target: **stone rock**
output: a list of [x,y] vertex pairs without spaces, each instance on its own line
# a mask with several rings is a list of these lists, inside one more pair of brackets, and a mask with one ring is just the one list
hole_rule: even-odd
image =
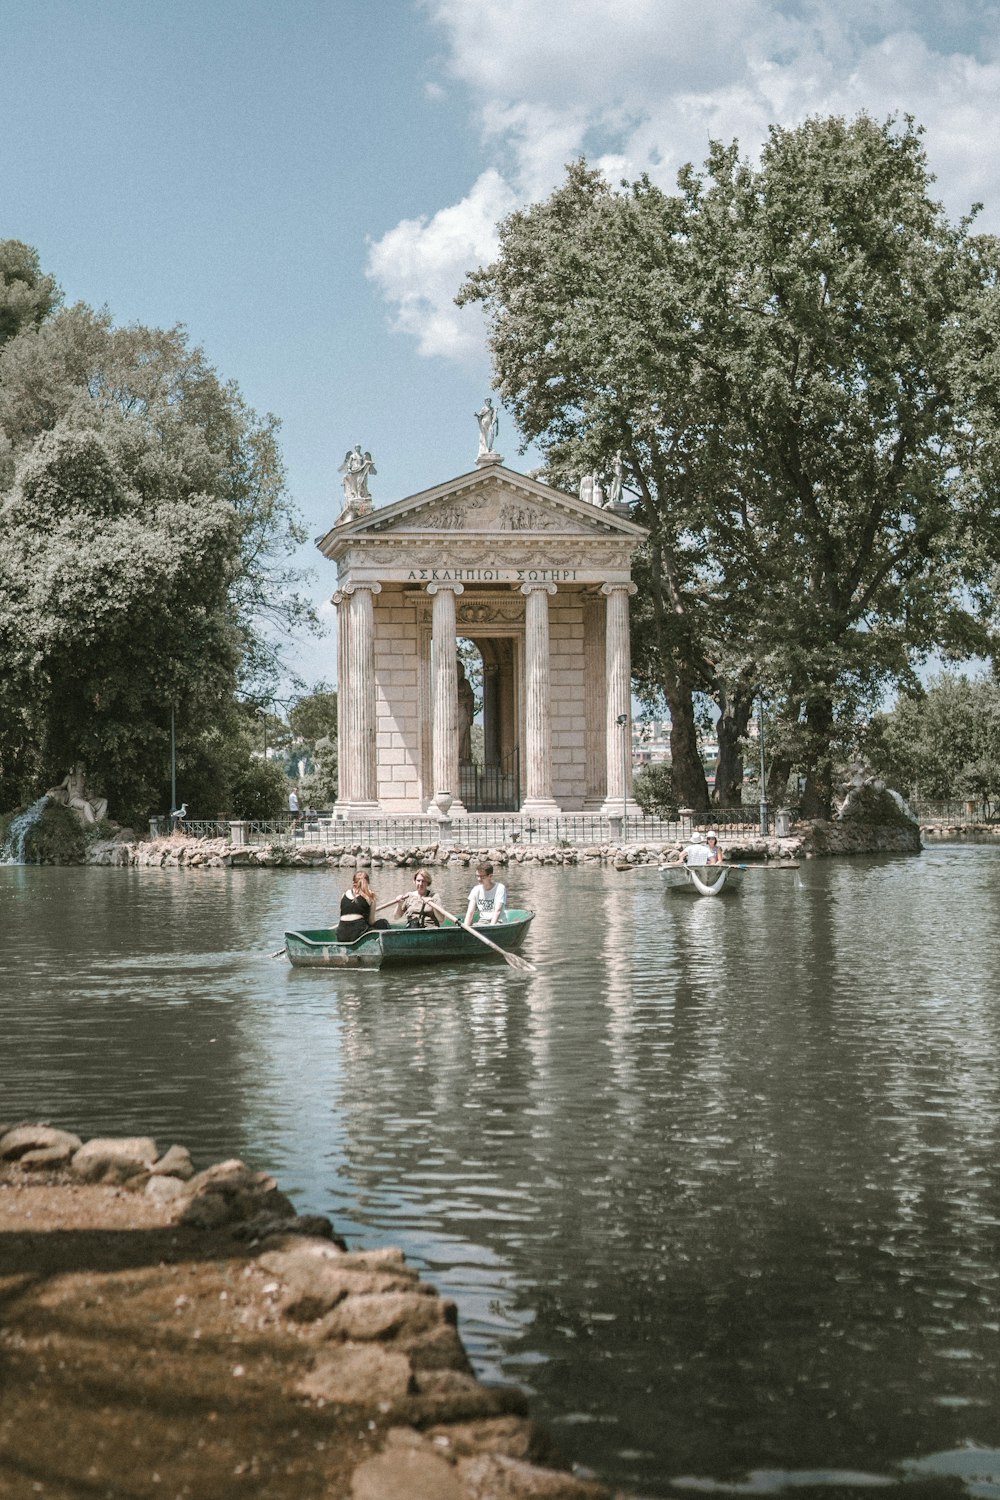
[[459,1459],[456,1466],[463,1488],[463,1500],[611,1500],[611,1492],[604,1486],[560,1471],[544,1468],[502,1454],[482,1455]]
[[324,1236],[327,1244],[334,1244],[343,1249],[347,1247],[344,1241],[334,1234],[332,1222],[325,1215],[311,1215],[275,1216],[263,1214],[246,1221],[237,1227],[235,1232],[238,1238],[270,1241],[294,1236],[309,1237]]
[[405,1350],[415,1370],[456,1370],[471,1374],[471,1366],[465,1349],[456,1327],[446,1324],[441,1324],[417,1335],[400,1339],[398,1345]]
[[544,1429],[530,1419],[517,1416],[502,1416],[477,1421],[436,1426],[427,1430],[426,1437],[440,1446],[443,1452],[459,1457],[467,1457],[482,1453],[499,1454],[529,1462],[548,1464],[553,1458],[553,1444]]
[[0,1136],[0,1160],[19,1160],[30,1151],[66,1150],[68,1160],[82,1145],[80,1138],[70,1133],[42,1124],[23,1124],[6,1128]]
[[406,1356],[379,1345],[347,1343],[317,1357],[313,1367],[296,1385],[296,1393],[305,1397],[347,1404],[375,1406],[384,1401],[395,1403],[407,1395],[412,1388],[413,1378],[410,1362]]
[[119,1138],[95,1138],[85,1143],[72,1157],[72,1170],[86,1182],[119,1185],[141,1173],[148,1173],[159,1154],[154,1139],[146,1137],[123,1137]]
[[30,1150],[19,1158],[19,1165],[22,1169],[42,1171],[48,1169],[54,1169],[67,1165],[73,1153],[71,1147],[67,1145]]
[[351,1484],[351,1500],[468,1500],[468,1495],[454,1468],[427,1445],[417,1447],[399,1443],[390,1445],[379,1455],[360,1464],[354,1471]]
[[527,1417],[527,1398],[518,1388],[507,1386],[485,1387],[473,1377],[453,1370],[416,1373],[417,1391],[398,1406],[399,1416],[420,1427],[443,1423],[463,1423],[508,1416]]
[[150,1168],[152,1176],[160,1175],[188,1181],[194,1177],[194,1167],[190,1153],[185,1147],[175,1144]]
[[283,1279],[286,1270],[294,1263],[310,1263],[317,1260],[321,1262],[331,1261],[339,1264],[344,1253],[329,1240],[306,1236],[294,1237],[286,1231],[269,1236],[255,1263],[263,1270]]
[[161,1175],[151,1175],[145,1183],[143,1191],[150,1197],[160,1203],[175,1201],[186,1196],[185,1184],[177,1177]]
[[457,1324],[457,1309],[454,1302],[421,1292],[388,1292],[380,1294],[348,1295],[322,1321],[319,1331],[322,1338],[365,1341],[389,1339],[416,1335],[436,1326]]
[[409,1280],[389,1274],[347,1268],[316,1262],[310,1267],[299,1266],[287,1277],[288,1292],[279,1309],[294,1321],[317,1321],[349,1296],[375,1295],[412,1290]]
[[254,1171],[236,1158],[215,1165],[196,1175],[187,1185],[187,1194],[176,1221],[192,1227],[208,1229],[265,1216],[277,1220],[295,1218],[294,1204],[278,1189],[274,1178],[265,1173]]

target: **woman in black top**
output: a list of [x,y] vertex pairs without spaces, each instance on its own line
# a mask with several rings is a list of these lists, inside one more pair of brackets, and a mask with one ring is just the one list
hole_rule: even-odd
[[354,874],[351,891],[342,897],[340,905],[340,918],[336,933],[337,942],[352,943],[371,928],[387,929],[389,925],[385,919],[372,920],[372,915],[377,904],[377,897],[369,883],[367,873],[361,869]]

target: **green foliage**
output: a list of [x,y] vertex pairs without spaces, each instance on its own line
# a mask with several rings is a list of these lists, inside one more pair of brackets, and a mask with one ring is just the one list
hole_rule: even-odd
[[[235,689],[267,691],[278,667],[273,641],[302,623],[309,613],[283,560],[303,537],[286,494],[274,418],[260,418],[247,407],[235,385],[224,383],[181,329],[114,328],[110,316],[79,305],[55,312],[55,286],[38,271],[36,257],[14,241],[0,244],[0,806],[29,799],[79,758],[109,798],[112,816],[138,821],[165,802],[171,704],[175,707],[179,771],[186,760],[197,767],[198,793],[222,804],[237,772],[220,738],[207,727],[231,722]],[[4,285],[19,320],[3,343]]]
[[16,240],[0,241],[0,346],[26,328],[36,327],[44,321],[61,300],[61,294],[53,278],[42,273],[38,256],[34,249]]
[[302,779],[299,789],[302,807],[309,805],[319,808],[331,807],[336,800],[338,792],[337,718],[337,692],[322,686],[301,697],[289,709],[289,725],[295,738],[292,748],[293,755],[306,761],[310,769]]
[[269,760],[255,759],[243,767],[235,777],[231,793],[232,815],[237,818],[266,820],[277,817],[287,809],[288,784],[282,767]]
[[320,687],[294,701],[288,710],[288,723],[295,740],[310,745],[324,737],[335,739],[337,732],[337,691]]
[[633,782],[633,794],[635,802],[646,816],[668,817],[676,814],[677,804],[671,767],[663,762],[642,767],[635,775]]
[[934,800],[957,798],[1000,798],[1000,687],[992,674],[975,678],[945,671],[932,679],[926,691],[901,697],[891,712],[880,714],[872,722],[865,750],[872,765],[886,781],[915,798]]
[[87,831],[76,813],[65,805],[49,801],[38,820],[25,839],[25,859],[29,862],[57,865],[82,863],[88,842]]
[[617,192],[580,161],[549,200],[514,214],[501,225],[499,259],[470,276],[459,298],[486,306],[498,387],[526,439],[543,448],[551,480],[573,487],[581,472],[607,472],[620,449],[636,517],[651,533],[634,575],[641,589],[633,604],[633,664],[640,697],[670,705],[673,772],[679,798],[697,807],[708,802],[692,703],[697,692],[712,696],[723,715],[720,732],[739,742],[755,688],[763,682],[788,731],[776,747],[807,775],[807,801],[830,811],[833,742],[846,741],[892,684],[910,684],[919,661],[936,645],[964,654],[987,650],[1000,471],[1000,251],[995,241],[949,223],[934,198],[918,128],[862,117],[811,121],[793,130],[773,129],[757,167],[741,159],[737,148],[713,144],[703,172],[685,168],[672,195],[643,179]]

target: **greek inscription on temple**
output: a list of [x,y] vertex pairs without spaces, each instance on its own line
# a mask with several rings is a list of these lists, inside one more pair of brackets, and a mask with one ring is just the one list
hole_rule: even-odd
[[466,567],[423,567],[410,569],[407,575],[407,581],[448,582],[576,582],[577,574],[576,568],[532,567],[519,567],[474,568]]

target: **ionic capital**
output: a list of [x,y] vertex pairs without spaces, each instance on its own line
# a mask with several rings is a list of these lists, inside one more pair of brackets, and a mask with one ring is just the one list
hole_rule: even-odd
[[436,582],[427,584],[426,591],[428,594],[433,596],[439,592],[451,592],[456,595],[460,595],[464,593],[464,585],[457,582]]
[[341,592],[346,595],[350,595],[360,590],[365,590],[369,591],[374,595],[382,593],[382,583],[371,580],[359,580],[346,585]]
[[551,596],[557,594],[557,585],[554,583],[542,582],[527,582],[520,585],[520,592],[526,596],[534,592],[543,592]]
[[638,585],[633,582],[630,581],[626,582],[609,582],[600,586],[600,593],[606,596],[610,596],[614,593],[624,592],[628,596],[634,596],[638,591]]

